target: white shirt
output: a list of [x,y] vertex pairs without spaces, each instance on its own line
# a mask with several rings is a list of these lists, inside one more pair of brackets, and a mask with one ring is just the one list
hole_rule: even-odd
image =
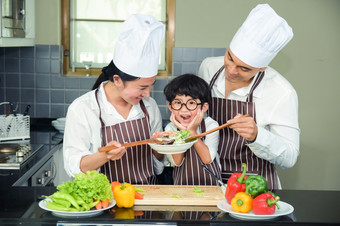
[[[288,81],[274,69],[267,67],[264,77],[253,93],[253,101],[255,102],[256,116],[256,120],[258,128],[257,138],[254,142],[247,144],[255,155],[283,168],[290,168],[296,163],[299,152],[299,140],[300,130],[298,124],[298,99],[296,91]],[[220,57],[213,57],[205,59],[202,63],[197,74],[209,83],[213,76],[224,63],[224,56]],[[225,71],[223,70],[214,84],[212,92],[213,97],[225,98]],[[245,101],[252,86],[255,79],[252,82],[249,86],[232,91],[227,99]]]
[[[63,145],[64,167],[68,175],[74,177],[76,174],[81,172],[80,167],[80,162],[82,157],[97,152],[102,143],[101,136],[101,124],[99,118],[99,108],[95,96],[95,90],[93,90],[76,99],[69,107],[67,113]],[[104,82],[99,86],[98,96],[98,100],[101,107],[101,116],[106,126],[107,125],[111,125],[131,120],[139,119],[144,117],[144,114],[139,104],[132,106],[128,118],[124,119],[116,110],[113,105],[108,102],[105,93],[103,86],[106,82]],[[162,131],[162,118],[157,104],[153,98],[149,97],[144,97],[143,102],[148,112],[151,130],[150,135],[157,131]],[[153,156],[154,168],[156,174],[160,174],[164,168],[164,164],[157,160],[155,156]]]
[[[221,167],[218,152],[217,154],[219,139],[219,131],[217,131],[206,135],[204,140],[203,142],[207,145],[209,149],[210,155],[212,161],[211,162],[216,158],[218,166],[221,170]],[[207,117],[203,120],[205,120],[206,131],[213,129],[219,126],[218,122],[214,120],[211,117]],[[177,127],[171,122],[165,127],[165,131],[173,130],[177,130]],[[184,160],[184,157],[180,165],[177,165],[174,161],[171,154],[170,153],[167,157],[171,163],[175,166],[179,166],[183,164]],[[202,127],[198,126],[196,131],[198,134],[202,133],[201,128]]]

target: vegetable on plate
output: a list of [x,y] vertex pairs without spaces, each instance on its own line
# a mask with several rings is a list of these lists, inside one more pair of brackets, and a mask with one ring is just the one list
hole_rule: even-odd
[[243,170],[243,172],[241,173],[233,173],[228,180],[227,184],[227,188],[225,194],[226,199],[229,204],[230,204],[233,197],[239,192],[245,192],[246,188],[245,179],[248,177],[244,174],[246,174],[246,164],[244,163],[242,164]]
[[252,208],[253,208],[253,212],[258,215],[270,215],[274,214],[277,206],[278,210],[280,208],[277,202],[280,200],[279,196],[275,196],[271,193],[270,192],[266,192],[257,196],[253,201]]
[[245,192],[248,194],[249,194],[254,198],[259,195],[268,191],[268,183],[266,179],[260,175],[250,175],[244,180],[246,188]]
[[251,211],[252,209],[253,198],[249,195],[244,192],[238,192],[231,201],[231,206],[234,211],[240,213],[247,213]]

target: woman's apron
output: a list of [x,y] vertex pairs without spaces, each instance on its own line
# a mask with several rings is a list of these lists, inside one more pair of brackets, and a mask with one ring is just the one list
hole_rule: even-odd
[[[278,184],[277,175],[274,164],[271,163],[266,160],[257,157],[246,144],[246,140],[237,134],[233,129],[227,128],[220,130],[220,139],[218,151],[222,169],[222,180],[226,183],[231,174],[235,172],[242,172],[241,166],[242,162],[247,164],[247,173],[261,175],[267,179],[269,189],[278,189]],[[253,92],[260,83],[264,76],[264,72],[260,72],[253,84],[248,95],[246,102],[221,98],[213,97],[209,109],[208,114],[221,125],[227,122],[228,120],[234,118],[239,113],[243,115],[248,114],[253,117],[256,122],[256,117],[255,104],[253,101]],[[211,90],[219,75],[223,71],[224,67],[223,65],[214,75],[209,85]]]
[[[105,174],[110,181],[128,182],[134,184],[156,184],[156,178],[153,168],[152,148],[147,145],[143,145],[127,148],[126,152],[121,159],[106,162],[101,168],[101,172]],[[96,98],[99,108],[99,118],[101,123],[102,145],[103,146],[107,145],[110,141],[115,140],[121,143],[123,143],[144,140],[150,138],[150,133],[149,116],[143,101],[140,101],[140,105],[145,117],[140,119],[132,120],[119,123],[112,125],[106,126],[101,117],[101,111],[97,96],[98,88],[96,94]]]
[[[173,173],[173,180],[175,185],[218,185],[217,180],[210,175],[202,166],[204,164],[201,160],[193,145],[192,147],[185,152],[183,165],[179,166],[174,166]],[[213,173],[219,177],[220,177],[221,173],[216,159],[216,157],[211,163],[206,165]],[[201,131],[202,133],[206,131],[204,118],[201,123]],[[201,139],[203,140],[206,138],[204,137]]]

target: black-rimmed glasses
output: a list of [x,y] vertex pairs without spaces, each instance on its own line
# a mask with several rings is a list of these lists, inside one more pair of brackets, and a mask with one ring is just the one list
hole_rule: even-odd
[[171,107],[172,109],[177,111],[181,109],[183,105],[190,111],[192,111],[196,109],[198,105],[202,105],[202,103],[198,103],[193,99],[188,100],[186,103],[182,103],[180,100],[176,99],[171,102]]

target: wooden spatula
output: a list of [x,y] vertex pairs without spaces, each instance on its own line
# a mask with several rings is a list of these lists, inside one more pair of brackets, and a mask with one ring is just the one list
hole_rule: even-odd
[[[155,138],[149,139],[144,140],[120,144],[126,148],[136,146],[150,143],[163,144],[169,144],[174,141],[174,139],[170,139],[164,138],[161,140]],[[112,145],[108,145],[110,146],[106,146],[98,148],[98,151],[101,152],[106,152],[114,149],[119,147]]]
[[[198,139],[206,135],[211,133],[222,129],[231,125],[232,124],[226,123],[221,125],[220,126],[213,129],[197,135],[191,136],[187,138],[183,141],[187,142],[185,143],[189,142],[194,141],[192,140]],[[242,117],[249,117],[249,114],[245,114],[247,115],[243,115]]]

